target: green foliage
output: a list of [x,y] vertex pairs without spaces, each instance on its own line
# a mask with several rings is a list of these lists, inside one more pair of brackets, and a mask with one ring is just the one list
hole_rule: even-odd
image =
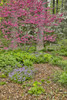
[[58,82],[65,86],[67,85],[67,70],[66,72],[56,71],[53,75],[53,80],[54,82]]
[[57,65],[61,67],[62,69],[67,70],[67,60],[60,60],[62,61],[58,61]]
[[30,87],[34,84],[32,83],[26,83],[24,82],[22,86],[22,88]]
[[45,91],[43,87],[42,87],[40,82],[35,81],[33,84],[33,87],[30,88],[30,90],[28,90],[28,93],[32,95],[39,95],[44,93]]
[[67,85],[67,72],[63,72],[60,76],[60,79],[57,81],[64,85]]
[[23,61],[25,67],[26,66],[33,66],[33,62],[28,59],[27,59]]
[[44,58],[46,62],[49,62],[52,57],[52,55],[50,54],[44,54]]
[[34,54],[33,56],[33,54],[22,51],[18,52],[20,51],[16,52],[12,53],[12,54],[16,60],[22,63],[23,63],[23,61],[27,59],[34,62],[36,58]]
[[33,46],[29,48],[28,52],[30,52],[31,53],[36,51],[36,47],[33,47]]
[[6,67],[1,69],[1,72],[5,73],[3,74],[7,76],[15,67],[7,66]]
[[[60,9],[62,4],[62,0],[58,0],[58,4],[59,8],[58,11],[59,13],[61,9]],[[50,4],[50,8],[53,8],[53,0],[51,0]],[[56,10],[56,0],[55,1],[55,13],[54,11],[55,15],[57,13]],[[50,9],[50,10],[52,14],[52,9]]]
[[36,54],[35,64],[36,63],[45,63],[49,62],[52,57],[52,55],[46,53],[42,53],[40,54]]
[[7,83],[2,81],[1,80],[0,85],[5,85]]
[[37,60],[36,58],[35,63],[38,63],[36,64],[41,63],[45,63],[45,59],[44,61],[43,57],[37,57]]
[[50,63],[54,65],[58,65],[60,60],[61,61],[62,61],[62,57],[57,56],[59,57],[57,57],[56,56],[52,57],[52,59],[50,61]]
[[6,75],[2,73],[0,76],[0,78],[6,78]]
[[67,56],[67,50],[63,49],[60,50],[55,53],[57,53],[61,56]]
[[1,68],[5,68],[7,66],[12,66],[12,67],[16,65],[19,67],[21,66],[19,62],[17,62],[15,58],[11,55],[8,55],[4,54],[6,55],[2,54],[0,57],[0,66]]
[[53,65],[56,65],[60,67],[64,70],[67,70],[67,60],[63,60],[62,57],[58,56],[57,58],[56,56],[52,58],[49,63]]
[[53,81],[56,82],[60,79],[60,75],[63,73],[59,71],[55,71],[55,73],[51,76],[53,77]]
[[41,82],[44,83],[46,81],[43,79],[41,79]]

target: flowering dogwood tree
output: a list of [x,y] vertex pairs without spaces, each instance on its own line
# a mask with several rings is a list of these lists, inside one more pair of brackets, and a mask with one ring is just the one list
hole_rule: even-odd
[[[47,7],[46,9],[43,5],[44,5],[47,3],[42,1],[44,0],[10,0],[10,2],[5,4],[2,6],[0,6],[0,17],[2,17],[2,21],[0,23],[0,29],[2,33],[4,38],[8,41],[10,41],[8,46],[3,48],[7,48],[5,49],[10,48],[14,49],[21,44],[24,44],[29,43],[29,38],[33,38],[31,39],[35,40],[40,43],[42,41],[44,41],[42,40],[47,38],[48,37],[44,38],[45,37],[41,38],[40,39],[41,35],[44,36],[44,31],[47,32],[51,33],[51,32],[55,31],[50,29],[51,26],[55,26],[59,25],[59,24],[62,20],[61,16],[62,16],[62,14],[60,15],[50,15],[52,14],[48,11],[45,11],[51,8]],[[28,31],[24,33],[22,29],[23,28],[27,27],[26,26],[26,25],[30,27],[32,26],[34,31],[32,37],[30,35]],[[49,40],[51,41],[50,37]],[[47,18],[46,16],[47,13]],[[38,30],[39,28],[39,32]],[[40,35],[39,33],[40,31]],[[35,36],[37,37],[34,37]]]

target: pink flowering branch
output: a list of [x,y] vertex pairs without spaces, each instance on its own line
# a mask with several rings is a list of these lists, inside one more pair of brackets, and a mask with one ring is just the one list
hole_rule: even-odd
[[[36,37],[35,39],[34,34],[34,32],[32,37],[30,37],[29,34],[26,36],[22,33],[24,32],[20,30],[19,27],[22,26],[20,27],[25,27],[26,24],[30,24],[34,25],[34,30],[35,32],[37,37],[38,32],[35,31],[37,29],[35,28],[42,27],[43,27],[43,32],[41,34],[43,35],[44,30],[45,32],[49,32],[50,33],[54,31],[54,30],[49,29],[50,26],[55,26],[59,25],[59,24],[62,20],[62,14],[60,15],[52,15],[48,10],[47,12],[45,11],[52,8],[46,7],[48,8],[45,8],[42,6],[48,2],[43,3],[43,0],[40,0],[39,2],[36,0],[20,0],[14,1],[16,0],[10,0],[10,2],[5,5],[1,6],[0,7],[0,17],[4,18],[3,19],[0,23],[0,30],[1,30],[3,35],[5,39],[10,40],[11,40],[11,44],[10,45],[9,43],[8,47],[10,46],[11,48],[15,46],[13,45],[12,44],[12,43],[17,42],[17,45],[14,47],[17,47],[19,43],[23,43],[23,44],[27,43],[31,43],[29,42],[29,38],[31,38],[35,41],[36,40],[37,42],[38,38]],[[49,37],[44,37],[45,42],[47,40],[52,42],[56,40],[54,39],[57,37],[50,36],[52,37],[47,36]],[[18,31],[14,31],[14,34],[13,31],[10,31],[14,28],[14,29]],[[13,22],[13,21],[15,17],[15,22]],[[47,13],[47,17],[46,19],[46,15]],[[12,38],[16,37],[15,38],[15,39]],[[13,34],[15,35],[12,35]]]

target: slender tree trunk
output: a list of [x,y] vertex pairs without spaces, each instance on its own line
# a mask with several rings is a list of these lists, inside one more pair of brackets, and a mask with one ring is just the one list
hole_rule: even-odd
[[55,14],[55,0],[53,0],[53,14]]
[[43,35],[43,27],[39,27],[38,31],[38,35],[37,46],[37,51],[40,50],[42,50],[44,48]]
[[67,0],[65,0],[64,5],[66,6],[64,7],[67,12]]
[[[13,49],[16,49],[17,44],[16,35],[17,31],[18,33],[17,27],[13,27],[11,31],[12,37],[13,37],[12,41],[15,41],[11,44]],[[16,17],[11,18],[13,19],[13,23],[18,23],[18,21]],[[17,15],[17,14],[16,13],[16,15]]]
[[56,13],[58,13],[58,0],[56,0]]
[[[38,30],[38,34],[37,47],[37,51],[40,50],[44,49],[44,45],[43,36],[43,27],[41,26],[39,26]],[[45,3],[47,0],[44,0]],[[45,5],[44,7],[46,7]],[[39,1],[40,0],[38,0],[38,1]]]
[[62,1],[61,8],[61,12],[63,12],[63,0]]
[[[12,27],[11,32],[11,34],[12,40],[10,40],[14,42],[10,43],[9,49],[14,49],[12,50],[16,49],[17,44],[18,46],[17,41],[16,34],[18,31],[17,25],[16,27]],[[14,23],[18,24],[18,20],[16,16],[17,16],[17,12],[15,12],[15,16],[12,16],[12,20],[11,18],[12,22],[13,23],[16,24]],[[8,0],[7,1],[8,3]]]

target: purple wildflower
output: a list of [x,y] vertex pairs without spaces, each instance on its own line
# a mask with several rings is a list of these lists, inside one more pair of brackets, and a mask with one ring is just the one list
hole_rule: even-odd
[[9,73],[9,78],[16,81],[21,83],[27,79],[31,78],[33,75],[33,70],[30,68],[26,66],[25,66],[21,68],[14,69],[13,72]]

